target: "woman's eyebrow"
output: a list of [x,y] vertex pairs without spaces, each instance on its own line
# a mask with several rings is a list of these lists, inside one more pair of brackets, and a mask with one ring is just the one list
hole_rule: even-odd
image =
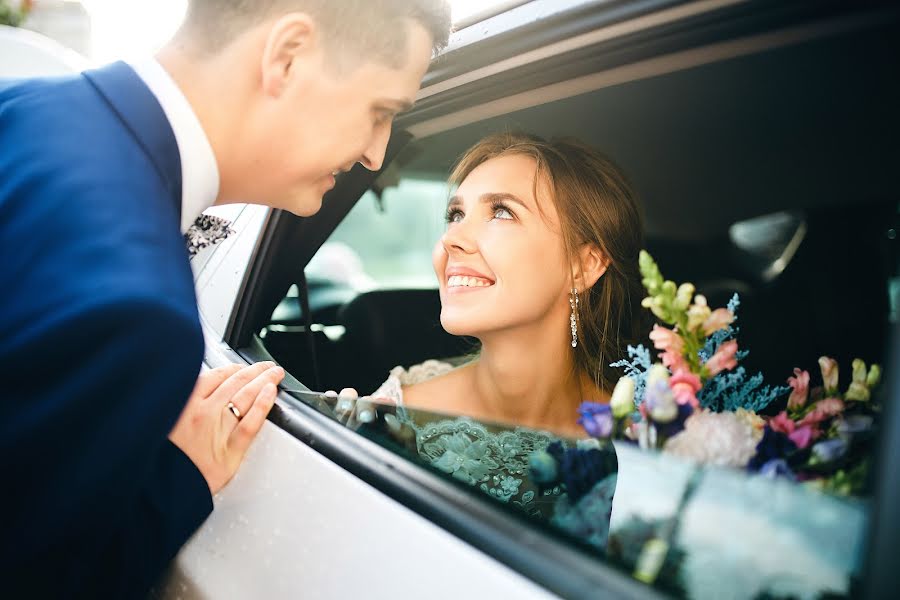
[[521,206],[525,209],[531,212],[531,209],[526,202],[513,194],[504,192],[490,192],[481,195],[480,199],[482,203],[487,203],[507,201],[515,203]]
[[[508,201],[518,204],[530,212],[531,209],[526,202],[513,194],[505,192],[488,192],[480,196],[479,201],[484,204],[497,202]],[[458,195],[454,195],[449,199],[447,209],[459,207],[463,204],[462,198]]]

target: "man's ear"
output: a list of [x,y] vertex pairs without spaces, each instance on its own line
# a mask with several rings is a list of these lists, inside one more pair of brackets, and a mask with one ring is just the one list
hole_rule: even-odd
[[591,288],[606,271],[610,265],[610,260],[607,256],[599,247],[594,244],[583,244],[579,250],[579,263],[581,268],[580,273],[576,271],[574,279],[576,288],[581,291]]
[[313,55],[319,41],[318,31],[315,21],[306,13],[290,13],[276,20],[270,27],[263,51],[261,69],[263,90],[267,95],[278,97],[285,89],[291,78],[299,75],[298,62]]

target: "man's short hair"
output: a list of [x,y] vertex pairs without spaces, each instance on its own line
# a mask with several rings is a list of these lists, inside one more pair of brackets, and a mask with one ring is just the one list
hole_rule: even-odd
[[448,0],[190,0],[183,30],[205,52],[214,53],[245,31],[269,18],[275,18],[293,12],[307,13],[315,20],[323,35],[323,42],[329,51],[349,59],[372,58],[393,67],[399,67],[406,63],[407,31],[406,23],[408,19],[422,26],[431,36],[435,55],[447,45],[451,24],[451,12]]

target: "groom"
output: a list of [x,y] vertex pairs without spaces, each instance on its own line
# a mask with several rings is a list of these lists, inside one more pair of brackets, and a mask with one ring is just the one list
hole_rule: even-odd
[[4,521],[0,547],[0,585],[5,593],[35,597],[133,597],[143,593],[212,509],[211,496],[231,478],[271,407],[282,371],[267,363],[198,373],[204,347],[182,232],[213,203],[253,202],[308,216],[316,212],[335,175],[359,162],[370,170],[380,170],[394,115],[411,105],[433,52],[447,42],[450,12],[444,0],[191,0],[184,27],[155,60],[110,66],[63,79],[0,83],[0,438],[4,463],[0,511]]

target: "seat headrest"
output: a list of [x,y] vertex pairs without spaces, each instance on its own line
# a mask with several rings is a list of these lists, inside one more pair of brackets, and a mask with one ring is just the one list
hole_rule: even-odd
[[473,341],[449,334],[440,325],[440,300],[438,290],[404,289],[374,291],[360,294],[338,312],[338,322],[345,327],[344,342],[355,347],[353,352],[385,378],[389,370],[398,365],[407,367],[433,358],[437,359],[455,357],[465,354],[473,349]]

